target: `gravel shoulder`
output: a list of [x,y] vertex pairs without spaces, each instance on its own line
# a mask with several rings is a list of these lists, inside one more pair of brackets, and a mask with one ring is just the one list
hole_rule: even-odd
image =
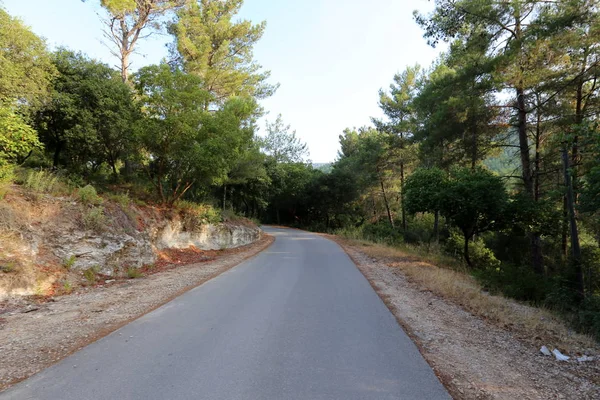
[[179,265],[175,268],[153,274],[139,279],[119,280],[81,290],[68,295],[55,297],[38,304],[30,302],[17,301],[0,305],[0,391],[42,370],[81,348],[160,306],[187,291],[217,276],[260,252],[273,243],[274,237],[264,234],[262,239],[250,245],[223,251],[213,260],[185,265]]
[[[417,345],[423,355],[455,399],[600,399],[600,362],[597,349],[583,349],[585,353],[595,355],[595,361],[579,363],[573,357],[567,362],[560,362],[549,356],[542,355],[537,345],[520,337],[519,332],[506,329],[467,311],[461,305],[437,295],[408,277],[398,266],[399,262],[413,262],[413,260],[384,259],[367,255],[361,246],[327,235],[343,247]],[[525,306],[514,304],[520,308]]]

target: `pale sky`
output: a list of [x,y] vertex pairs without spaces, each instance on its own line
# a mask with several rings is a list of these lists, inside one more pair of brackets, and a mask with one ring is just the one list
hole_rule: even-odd
[[[413,19],[412,10],[428,11],[433,8],[432,2],[424,0],[306,0],[296,2],[271,0],[246,0],[239,17],[257,22],[267,20],[266,32],[255,48],[255,60],[272,72],[271,82],[282,84],[274,96],[261,102],[272,121],[281,112],[284,121],[297,131],[298,136],[308,144],[312,161],[321,163],[334,161],[339,147],[338,136],[347,127],[358,127],[370,124],[370,116],[381,116],[377,103],[379,89],[390,84],[395,73],[416,62],[427,68],[436,57],[440,50],[430,48],[422,37],[422,31]],[[84,3],[79,0],[0,0],[10,14],[19,17],[39,35],[46,38],[51,48],[62,46],[81,51],[112,66],[117,62],[102,43],[102,27],[96,13],[100,11],[99,0],[88,0]],[[132,69],[159,62],[167,53],[166,44],[173,40],[167,35],[158,35],[145,40],[138,48],[139,54],[133,58]]]

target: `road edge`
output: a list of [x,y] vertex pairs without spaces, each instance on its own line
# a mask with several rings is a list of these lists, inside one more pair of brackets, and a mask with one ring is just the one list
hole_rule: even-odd
[[[187,286],[162,299],[158,303],[147,308],[133,316],[105,327],[99,330],[94,334],[86,338],[80,338],[74,342],[70,348],[58,358],[49,363],[45,363],[38,371],[6,382],[1,384],[0,394],[5,392],[15,385],[32,377],[52,366],[58,363],[87,346],[115,332],[130,323],[154,311],[191,290],[201,286],[211,280],[253,258],[257,256],[272,245],[276,241],[275,237],[263,232],[261,239],[253,243],[259,245],[251,249],[241,259],[237,259],[226,263],[214,273]],[[193,267],[195,264],[189,264],[188,267]]]
[[396,309],[392,304],[387,297],[382,294],[380,288],[376,285],[372,279],[367,276],[361,267],[361,263],[348,251],[349,247],[338,236],[329,234],[317,233],[320,236],[332,241],[338,245],[351,260],[393,316],[400,327],[415,345],[423,358],[432,370],[438,379],[453,399],[459,399],[461,395],[455,386],[451,384],[452,378],[440,370],[436,366],[432,364],[423,348],[423,344],[415,333],[411,326],[400,318]]

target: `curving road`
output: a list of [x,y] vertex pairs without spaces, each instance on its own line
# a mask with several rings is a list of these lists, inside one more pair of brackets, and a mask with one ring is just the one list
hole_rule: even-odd
[[338,245],[317,235],[295,230],[264,228],[269,233],[276,236],[276,242],[264,252],[90,345],[46,370],[0,394],[0,399],[105,400],[254,399],[258,400],[377,399],[446,399],[450,397],[411,341],[353,263]]

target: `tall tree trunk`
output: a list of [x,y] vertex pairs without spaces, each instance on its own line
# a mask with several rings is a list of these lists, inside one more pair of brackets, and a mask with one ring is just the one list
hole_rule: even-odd
[[464,257],[467,264],[470,268],[472,267],[472,263],[470,259],[469,250],[469,240],[470,242],[468,235],[465,233],[463,233],[464,237]]
[[518,120],[518,124],[517,124],[519,143],[519,149],[521,162],[524,187],[527,193],[533,198],[533,177],[530,156],[530,151],[527,133],[527,113],[525,99],[525,93],[523,87],[516,87],[517,100]]
[[[535,200],[534,188],[529,145],[527,133],[527,112],[525,100],[525,92],[521,83],[516,88],[517,99],[518,119],[518,128],[519,146],[522,170],[523,181],[525,190],[531,199]],[[533,268],[536,273],[540,274],[544,274],[544,267],[540,235],[534,231],[528,234],[531,246],[532,262]]]
[[[477,136],[477,128],[476,119],[474,116],[470,116],[471,140],[471,169],[474,170],[477,164],[478,155]],[[472,91],[473,95],[475,92],[475,82],[471,81]]]
[[404,205],[404,191],[403,193],[405,177],[404,168],[404,164],[402,161],[400,164],[400,175],[401,199],[401,203],[400,201],[401,207],[402,228],[405,233],[407,230],[407,224],[406,211]]
[[578,178],[578,167],[580,162],[578,129],[582,124],[584,119],[583,104],[583,91],[584,81],[583,74],[588,64],[584,62],[581,73],[582,75],[578,81],[578,84],[576,92],[576,106],[574,119],[575,127],[574,134],[572,139],[571,156],[571,162],[570,166],[571,174],[571,182],[574,194],[573,200],[575,205],[577,205],[579,197]]
[[[561,253],[565,261],[568,255],[568,231],[569,227],[568,208],[567,196],[566,193],[563,197],[563,210],[562,215],[561,238]],[[567,186],[565,182],[565,187]]]
[[439,212],[437,209],[434,214],[434,219],[433,234],[435,239],[435,243],[438,244],[439,244]]
[[541,101],[540,101],[539,92],[536,97],[538,107],[536,109],[536,122],[535,145],[534,172],[533,171],[534,185],[534,200],[537,202],[540,196],[540,155],[541,133],[541,114],[539,106]]
[[121,54],[121,77],[123,82],[126,83],[128,82],[129,72],[128,74],[129,64],[129,53],[125,51],[124,50]]
[[584,280],[581,259],[581,254],[577,223],[575,213],[574,194],[572,182],[569,169],[570,169],[568,152],[565,146],[562,152],[563,164],[565,179],[569,217],[571,244],[572,260],[575,273],[576,282],[575,283],[579,300],[583,300],[585,292],[584,289]]
[[389,221],[393,229],[395,227],[393,219],[389,205],[383,181],[380,176],[380,178],[379,179],[383,198],[387,213]]
[[61,153],[63,145],[62,146],[62,142],[59,142],[56,147],[54,152],[53,159],[53,168],[54,170],[58,169],[60,153]]
[[223,186],[223,203],[222,208],[224,212],[226,208],[226,202],[227,186],[225,183]]

